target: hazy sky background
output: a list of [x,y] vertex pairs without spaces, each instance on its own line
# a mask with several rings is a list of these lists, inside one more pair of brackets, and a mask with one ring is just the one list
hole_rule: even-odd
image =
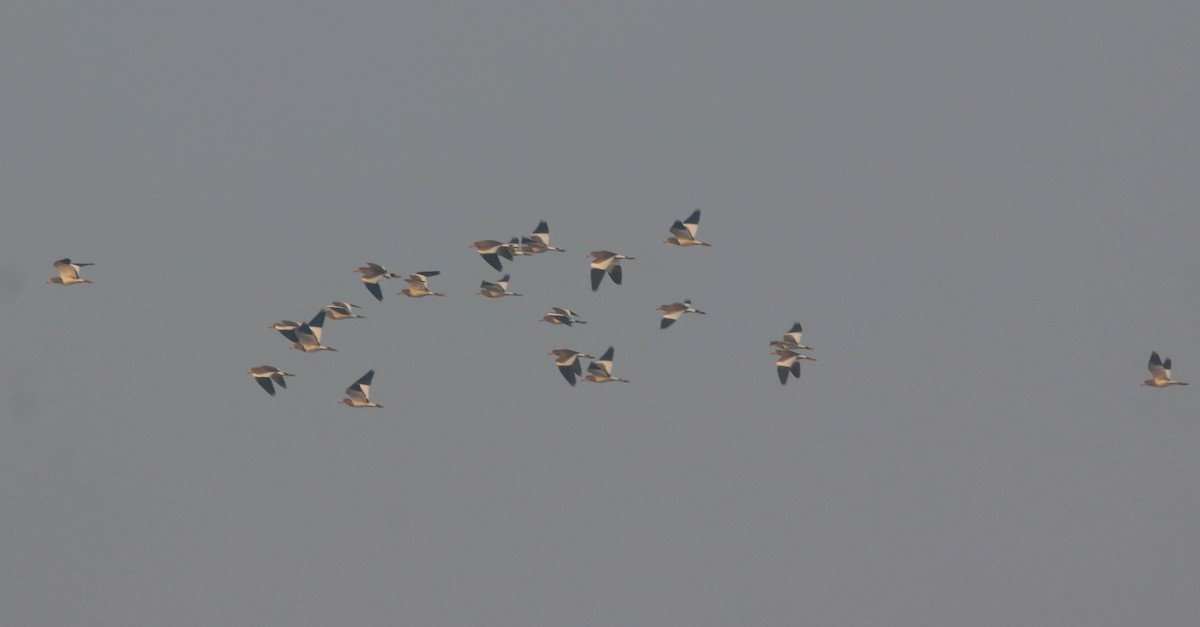
[[[326,3],[6,3],[0,28],[0,562],[0,623],[17,626],[639,625],[1064,626],[1191,625],[1200,613],[1200,388],[1142,389],[1151,349],[1174,359],[1176,379],[1200,384],[1200,4],[1193,2],[969,2],[651,3],[614,2]],[[526,234],[543,218],[563,253],[516,260],[510,288],[527,296],[493,301],[471,294],[495,273],[467,247],[475,240]],[[267,325],[281,319],[306,320],[332,299],[362,304],[365,320],[328,321],[325,340],[338,353],[300,354]],[[622,384],[566,386],[546,352],[562,347],[596,353],[612,344]],[[368,260],[398,272],[442,270],[432,285],[448,297],[407,300],[394,280],[375,303],[352,270]],[[799,319],[815,352],[800,381],[779,386],[768,344]],[[625,285],[589,291],[587,251],[626,253]],[[702,250],[663,245],[670,224],[700,206]],[[45,286],[62,256],[93,263],[90,286]],[[265,363],[296,373],[289,389],[269,398],[245,371]],[[373,367],[375,411],[337,406],[345,387]],[[655,306],[687,297],[706,312],[660,332]],[[574,308],[589,324],[567,330],[535,321],[552,305]]]

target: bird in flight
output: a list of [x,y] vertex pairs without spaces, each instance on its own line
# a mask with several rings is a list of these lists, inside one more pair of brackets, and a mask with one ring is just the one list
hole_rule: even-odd
[[664,311],[660,325],[660,329],[664,329],[670,326],[676,321],[685,313],[694,313],[702,315],[706,313],[697,309],[692,306],[690,299],[686,299],[682,302],[676,302],[671,304],[658,306],[657,310]]
[[272,380],[282,388],[286,389],[287,385],[284,377],[289,376],[294,376],[293,374],[284,372],[273,366],[267,365],[263,365],[257,367],[251,368],[249,372],[257,383],[271,396],[275,396],[276,392],[272,383]]
[[287,339],[291,342],[295,343],[300,342],[295,332],[301,326],[300,323],[288,320],[284,320],[280,322],[272,324],[270,328],[277,330]]
[[664,243],[672,244],[683,247],[696,246],[702,246],[707,247],[712,245],[695,239],[700,218],[700,209],[696,209],[687,219],[682,221],[676,220],[671,227],[670,230],[672,237],[665,239]]
[[783,335],[784,339],[780,341],[774,341],[770,343],[771,347],[776,349],[791,350],[812,350],[811,347],[801,344],[801,341],[803,333],[801,323],[795,322],[789,331]]
[[780,357],[776,363],[777,367],[777,371],[781,384],[786,384],[788,379],[789,375],[793,376],[798,379],[801,373],[800,365],[800,361],[805,360],[817,361],[814,358],[784,349],[780,349],[771,353]]
[[585,358],[594,359],[593,356],[567,349],[554,349],[547,354],[556,357],[555,363],[563,376],[571,386],[576,386],[576,376],[582,374],[582,368],[578,358],[584,357]]
[[293,331],[298,341],[292,345],[292,348],[305,352],[336,351],[337,349],[322,345],[321,338],[323,331],[323,325],[326,313],[324,308],[309,322],[301,325]]
[[387,278],[397,278],[397,275],[388,272],[387,269],[380,265],[375,263],[367,263],[354,271],[362,274],[361,280],[370,293],[379,301],[383,300],[382,290],[379,284],[382,279]]
[[586,324],[586,321],[578,318],[577,314],[568,309],[557,307],[553,307],[551,311],[538,320],[543,321],[553,324],[571,326],[576,323],[581,324]]
[[559,252],[565,252],[565,250],[550,245],[550,238],[548,226],[546,220],[541,220],[531,235],[521,238],[521,249],[526,255],[539,254],[550,251]]
[[340,403],[353,407],[360,407],[383,408],[382,405],[370,401],[369,396],[370,385],[375,371],[372,369],[362,376],[353,384],[345,390],[346,398],[342,399]]
[[599,250],[587,254],[594,259],[591,263],[591,279],[592,291],[597,291],[606,272],[615,284],[620,285],[622,281],[622,271],[619,260],[631,260],[636,258],[622,255],[609,251]]
[[1141,385],[1155,387],[1165,387],[1173,385],[1188,385],[1187,383],[1171,380],[1171,368],[1172,364],[1170,359],[1162,360],[1156,351],[1153,350],[1147,367],[1153,378],[1144,381]]
[[503,271],[503,267],[499,259],[500,256],[510,261],[513,259],[513,244],[501,242],[496,240],[482,240],[475,242],[471,245],[486,262],[498,271]]
[[430,291],[428,288],[428,277],[439,275],[441,271],[421,271],[409,275],[405,280],[409,287],[401,290],[400,294],[415,298],[427,296],[445,296],[444,293]]
[[585,376],[585,380],[598,383],[611,382],[630,382],[628,380],[612,376],[614,348],[610,346],[606,352],[597,360],[589,364],[588,369],[589,374]]
[[53,277],[46,282],[50,284],[68,285],[79,284],[92,284],[93,281],[81,278],[78,273],[82,267],[94,265],[94,263],[77,263],[73,262],[68,258],[64,258],[54,262],[53,266],[59,271],[59,277]]
[[353,313],[353,308],[359,306],[340,301],[336,301],[325,307],[329,317],[336,320],[340,319],[355,318],[365,318],[365,316]]
[[499,280],[494,282],[490,282],[485,280],[481,282],[481,288],[478,293],[489,298],[499,298],[505,296],[523,296],[521,294],[508,291],[508,286],[510,275],[506,275]]

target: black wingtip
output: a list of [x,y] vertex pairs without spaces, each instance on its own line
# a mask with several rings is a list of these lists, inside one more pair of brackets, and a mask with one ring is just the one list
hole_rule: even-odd
[[701,210],[697,208],[685,221],[686,223],[693,224],[698,224],[700,218]]
[[[498,271],[502,271],[503,267],[496,254],[487,253],[489,254],[482,254],[481,257],[493,268]],[[511,259],[511,255],[507,258]]]
[[276,393],[270,380],[265,378],[255,377],[255,381],[270,395],[275,397]]
[[605,273],[602,269],[593,268],[591,271],[591,287],[593,292],[597,291],[600,285],[602,280]]
[[383,296],[382,291],[378,283],[364,283],[369,292],[379,301],[383,301]]
[[669,318],[661,318],[660,329],[664,329],[670,327],[674,322],[674,320]]

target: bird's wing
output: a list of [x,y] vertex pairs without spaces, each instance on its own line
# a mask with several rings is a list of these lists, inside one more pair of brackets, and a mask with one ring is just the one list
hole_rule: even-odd
[[325,310],[321,310],[306,326],[310,328],[310,332],[319,344],[321,340],[323,331],[323,325],[326,317]]
[[1166,381],[1170,379],[1169,373],[1163,362],[1156,351],[1151,353],[1152,354],[1148,364],[1148,368],[1154,380],[1159,382]]
[[692,231],[687,228],[681,221],[676,220],[670,228],[670,232],[680,241],[689,240],[693,240],[694,238]]
[[694,239],[698,230],[698,225],[700,218],[700,209],[696,209],[687,219],[683,221],[683,225],[689,233],[689,239]]
[[70,279],[78,279],[79,277],[78,272],[79,266],[72,264],[69,258],[65,258],[57,261],[53,264],[59,273],[60,277],[65,280]]
[[364,402],[369,402],[369,391],[371,382],[373,378],[374,371],[370,370],[359,379],[352,385],[346,389],[346,395],[354,399],[359,399]]
[[563,365],[558,367],[563,376],[571,386],[576,386],[576,374],[574,368],[568,365]]
[[622,282],[622,267],[618,264],[614,263],[608,270],[608,274],[612,279],[615,284],[620,285]]
[[[498,271],[504,270],[500,261],[497,254],[493,253],[481,253],[481,257],[491,266]],[[511,253],[505,257],[511,259]]]
[[254,379],[269,395],[274,396],[276,392],[273,386],[270,378],[264,377],[254,377]]
[[614,351],[613,347],[609,347],[609,349],[598,359],[589,366],[589,371],[592,371],[593,367],[599,368],[605,375],[611,375],[613,364],[613,357]]
[[542,219],[530,236],[530,239],[537,241],[544,245],[549,245],[549,231],[547,222]]

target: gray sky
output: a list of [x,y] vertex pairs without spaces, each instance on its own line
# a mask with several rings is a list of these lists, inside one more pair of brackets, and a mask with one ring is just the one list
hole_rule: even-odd
[[[1176,378],[1200,384],[1199,256],[1200,6],[1193,2],[991,3],[977,2],[655,3],[596,3],[197,3],[7,3],[0,26],[0,315],[0,600],[5,624],[66,626],[583,625],[1189,626],[1199,613],[1200,388],[1140,389],[1151,349],[1174,359]],[[467,246],[475,240],[526,234],[543,218],[565,254],[516,260],[511,288],[527,296],[493,301],[472,295],[481,279],[498,277]],[[363,304],[367,320],[329,321],[325,341],[340,352],[301,355],[267,325],[281,319],[307,320],[331,299]],[[440,299],[370,298],[352,270],[369,259],[398,272],[439,269]],[[623,384],[566,386],[546,352],[556,347],[598,352],[612,344]],[[816,350],[800,381],[779,386],[767,345],[798,319]],[[589,291],[586,252],[603,247],[629,255],[623,286]],[[667,226],[699,206],[705,250],[666,246]],[[337,406],[344,388],[372,367],[379,412]],[[91,286],[45,286],[61,256],[94,263]],[[268,398],[245,372],[266,362],[296,373],[290,389]],[[660,332],[655,306],[687,297],[706,312]],[[569,330],[535,322],[550,305],[575,308],[590,324]]]

